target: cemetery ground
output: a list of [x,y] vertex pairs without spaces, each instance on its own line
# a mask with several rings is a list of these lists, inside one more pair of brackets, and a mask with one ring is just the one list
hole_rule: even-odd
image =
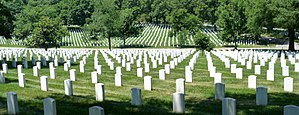
[[[143,78],[136,75],[137,71],[136,62],[131,65],[131,71],[126,71],[126,68],[122,67],[122,79],[123,86],[119,87],[114,85],[114,78],[115,70],[110,70],[101,53],[98,54],[99,65],[102,65],[102,73],[98,78],[99,82],[105,84],[105,101],[101,102],[96,101],[94,84],[91,81],[91,72],[95,71],[93,63],[94,52],[88,57],[84,73],[79,72],[79,61],[82,57],[73,64],[70,67],[77,70],[77,79],[73,84],[74,96],[66,96],[64,93],[64,80],[69,79],[69,72],[64,70],[64,66],[60,63],[56,70],[56,79],[49,79],[49,91],[45,92],[40,90],[40,86],[39,77],[33,76],[33,69],[30,61],[28,61],[28,69],[23,68],[26,78],[26,88],[18,87],[18,75],[17,69],[12,67],[11,61],[8,61],[8,74],[5,74],[6,80],[6,84],[0,84],[0,114],[7,114],[6,93],[11,91],[16,92],[18,96],[19,110],[19,115],[28,114],[43,114],[43,99],[50,97],[56,100],[57,113],[63,115],[84,115],[88,114],[88,108],[94,106],[100,106],[104,108],[105,114],[173,114],[172,109],[172,94],[176,92],[176,79],[181,78],[185,78],[185,66],[187,66],[190,59],[192,58],[193,54],[189,55],[185,60],[178,64],[175,69],[171,69],[170,74],[166,74],[166,80],[159,80],[159,70],[164,68],[164,63],[156,68],[150,68],[150,73],[144,73],[144,76],[152,76],[152,91],[144,90]],[[299,101],[299,92],[298,73],[293,71],[295,66],[286,61],[290,71],[290,77],[294,77],[294,92],[289,93],[284,91],[283,78],[279,59],[277,59],[275,66],[275,81],[266,81],[268,64],[261,67],[261,74],[257,76],[256,86],[264,86],[268,87],[268,105],[264,106],[256,106],[256,89],[248,89],[248,75],[254,75],[254,63],[251,70],[246,69],[246,67],[235,61],[231,60],[231,64],[236,63],[238,68],[243,68],[243,79],[236,79],[236,75],[230,72],[230,68],[226,68],[223,62],[217,57],[211,53],[212,59],[218,73],[222,73],[222,83],[225,83],[225,97],[230,97],[236,99],[236,106],[237,114],[246,115],[256,114],[263,115],[279,115],[283,114],[283,106],[288,105],[298,105]],[[207,62],[206,55],[201,52],[194,67],[193,74],[193,83],[185,83],[185,113],[201,115],[210,114],[221,114],[221,101],[215,100],[214,85],[214,78],[210,77]],[[141,88],[142,100],[142,106],[131,106],[131,88]],[[39,76],[49,76],[49,66],[43,66],[39,71]],[[114,67],[123,66],[114,59]],[[22,64],[20,56],[16,65]],[[27,60],[31,60],[28,53]]]

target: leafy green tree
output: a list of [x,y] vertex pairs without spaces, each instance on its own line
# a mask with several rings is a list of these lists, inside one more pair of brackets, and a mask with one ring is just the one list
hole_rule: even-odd
[[27,5],[24,6],[24,8],[21,13],[16,14],[16,21],[14,21],[15,28],[14,29],[13,35],[18,39],[24,39],[31,35],[33,31],[34,27],[33,24],[39,21],[42,16],[46,16],[50,18],[50,19],[54,19],[57,18],[58,14],[57,9],[55,4],[56,4],[59,2],[55,0],[39,1],[41,0],[32,0],[34,1],[29,1]]
[[33,31],[31,37],[27,37],[25,40],[25,44],[28,46],[32,47],[45,48],[46,51],[49,47],[56,46],[56,48],[59,44],[59,43],[64,36],[68,35],[67,29],[66,28],[62,26],[62,24],[59,20],[55,19],[51,19],[48,17],[42,16],[39,21],[33,24]]
[[260,36],[264,31],[263,32],[263,27],[266,27],[268,30],[268,32],[272,32],[273,27],[275,27],[274,20],[273,20],[275,16],[274,12],[271,8],[272,0],[252,0],[250,1],[251,2],[247,1],[246,10],[245,15],[246,13],[247,21],[246,26],[249,31],[250,32],[256,37],[254,38],[259,38]]
[[10,12],[8,7],[3,4],[3,2],[0,2],[0,35],[7,37],[10,37],[10,34],[11,32],[9,28],[10,23],[12,23],[12,16]]
[[272,9],[276,11],[276,16],[275,14],[274,22],[280,27],[287,29],[288,33],[289,43],[289,50],[294,51],[295,49],[294,45],[294,41],[296,37],[295,32],[296,34],[296,29],[298,29],[299,27],[299,22],[298,24],[299,16],[299,1],[297,0],[278,0],[276,1],[272,1],[274,2],[272,8]]
[[217,24],[222,30],[220,33],[220,37],[223,41],[228,42],[234,41],[235,43],[235,50],[237,47],[236,40],[238,36],[239,36],[244,33],[245,33],[246,29],[245,23],[246,24],[245,7],[244,1],[236,0],[221,0],[220,3],[221,4],[218,8],[217,13],[218,17]]
[[85,29],[89,32],[92,38],[96,38],[101,37],[107,38],[108,40],[109,49],[111,50],[111,38],[114,37],[120,37],[121,35],[120,31],[122,27],[124,18],[122,15],[121,11],[120,11],[115,3],[115,0],[97,0],[95,4],[95,10],[92,15],[90,21],[85,25]]
[[58,14],[59,12],[59,16],[63,21],[65,26],[66,25],[78,25],[82,26],[86,23],[86,19],[91,17],[92,13],[94,9],[93,1],[91,0],[63,0],[57,4]]
[[203,51],[204,50],[211,51],[215,46],[210,40],[210,38],[205,34],[201,32],[197,32],[195,36],[194,35],[195,41],[195,43],[196,47]]
[[186,8],[186,4],[179,4],[181,3],[185,3],[184,0],[179,0],[181,1],[173,1],[171,4],[172,10],[168,16],[167,15],[167,20],[171,26],[172,28],[171,36],[177,36],[179,41],[179,46],[181,47],[186,43],[187,35],[194,35],[199,29],[199,28],[202,24],[201,20],[194,14],[194,11],[190,11],[190,8]]

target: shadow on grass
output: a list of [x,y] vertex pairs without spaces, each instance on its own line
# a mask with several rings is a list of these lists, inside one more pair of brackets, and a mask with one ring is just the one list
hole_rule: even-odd
[[[89,107],[96,106],[100,106],[104,108],[106,114],[119,115],[117,114],[128,115],[144,115],[153,114],[151,115],[164,114],[162,115],[172,114],[172,102],[165,101],[160,99],[153,98],[149,98],[143,99],[143,105],[140,107],[135,107],[130,104],[130,100],[120,101],[116,101],[108,100],[103,102],[99,102],[95,101],[95,97],[91,95],[83,96],[68,96],[61,94],[51,94],[50,97],[56,100],[57,114],[68,115],[68,114],[75,115],[81,115],[88,114]],[[267,106],[255,106],[255,94],[250,94],[248,93],[242,94],[226,92],[226,97],[230,97],[237,100],[237,114],[248,115],[281,115],[283,112],[283,106],[292,104],[297,106],[299,103],[299,99],[297,94],[289,93],[269,93],[268,96],[269,101]],[[216,115],[221,114],[221,101],[214,100],[214,97],[210,97],[207,99],[201,100],[196,97],[192,98],[185,99],[187,114],[211,114]],[[39,115],[43,114],[43,104],[42,100],[48,97],[41,96],[36,98],[36,100],[18,100],[20,110],[20,114],[30,114]],[[6,113],[6,98],[0,96],[0,112],[2,115],[4,110]],[[19,94],[18,97],[22,97]]]
[[[16,67],[13,67],[12,65],[12,61],[6,61],[6,63],[8,67],[8,69],[17,69],[17,65],[22,65],[23,65],[23,69],[25,69],[23,64],[22,63],[22,61],[17,61],[16,63]],[[41,64],[41,69],[49,69],[49,65],[50,61],[45,62],[47,63],[47,66],[43,66],[42,62]],[[32,65],[32,61],[27,61],[28,63],[28,68],[26,69],[31,69],[36,65]],[[71,65],[71,66],[75,66],[79,65],[78,62],[80,60],[77,60],[77,62],[72,64]],[[59,62],[58,61],[58,66],[62,66],[65,64],[63,64]],[[1,70],[2,68],[2,66],[0,66]],[[40,61],[35,61],[38,62]]]

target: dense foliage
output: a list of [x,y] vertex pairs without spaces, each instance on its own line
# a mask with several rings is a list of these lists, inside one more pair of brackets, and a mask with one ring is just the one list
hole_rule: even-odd
[[40,17],[45,16],[52,20],[58,20],[65,26],[74,25],[84,26],[89,32],[90,38],[97,38],[104,37],[110,39],[118,36],[124,40],[124,46],[126,38],[139,35],[139,25],[143,23],[168,24],[172,26],[172,31],[170,34],[178,38],[180,45],[185,44],[186,36],[193,35],[201,28],[203,24],[211,24],[215,30],[219,30],[219,34],[220,38],[227,42],[231,42],[245,35],[249,35],[257,39],[264,33],[272,33],[274,28],[282,28],[287,31],[290,42],[289,50],[294,50],[294,46],[293,42],[296,37],[296,33],[298,30],[299,6],[298,8],[299,0],[109,0],[111,1],[103,0],[1,0],[0,5],[0,35],[10,38],[12,35],[18,39],[24,39],[32,35],[34,28],[33,24],[40,21]]

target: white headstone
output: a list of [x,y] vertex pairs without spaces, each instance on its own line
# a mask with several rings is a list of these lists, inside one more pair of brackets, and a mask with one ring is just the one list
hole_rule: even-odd
[[185,94],[185,80],[181,78],[177,79],[176,80],[176,92],[179,92]]
[[38,77],[39,76],[38,67],[37,66],[33,66],[33,76],[34,76]]
[[2,64],[2,68],[4,73],[8,73],[8,68],[7,64]]
[[151,91],[152,89],[152,77],[150,76],[145,76],[144,79],[144,90],[148,90]]
[[256,76],[255,75],[252,75],[248,76],[248,88],[254,88],[255,90],[256,86]]
[[284,91],[291,92],[293,92],[293,78],[289,77],[285,77],[284,80]]
[[40,79],[41,90],[44,91],[48,91],[48,80],[47,76],[41,76]]
[[143,68],[137,68],[137,77],[143,77]]
[[131,71],[131,63],[126,63],[126,71]]
[[72,81],[76,81],[76,70],[75,69],[71,69],[70,72],[70,78]]
[[50,78],[52,79],[56,79],[56,68],[51,68],[50,71]]
[[192,77],[192,73],[191,68],[190,66],[185,66],[185,76],[186,82],[192,82],[193,81]]
[[272,81],[274,81],[274,70],[270,70],[272,69],[268,70],[267,71],[267,80]]
[[150,66],[147,62],[144,66],[145,66],[145,71],[146,73],[150,72]]
[[165,80],[165,71],[166,70],[163,69],[159,70],[159,80]]
[[282,76],[289,76],[289,66],[285,66],[283,67],[282,68]]
[[236,64],[231,64],[231,73],[236,73]]
[[170,65],[169,64],[165,64],[165,72],[166,74],[170,74]]
[[97,68],[97,72],[100,76],[102,73],[102,65],[98,65]]
[[261,73],[261,66],[259,65],[255,65],[255,74],[260,75]]
[[20,88],[21,87],[25,87],[26,85],[26,81],[25,74],[24,73],[20,73],[18,76],[18,80]]
[[237,68],[236,71],[236,79],[242,79],[243,75],[243,68]]
[[122,86],[122,75],[120,74],[115,74],[115,86]]
[[214,80],[214,84],[218,83],[222,83],[222,73],[215,73]]
[[96,83],[95,86],[96,100],[99,101],[104,101],[105,99],[105,95],[104,84],[102,83]]
[[98,75],[96,71],[92,72],[91,73],[91,77],[92,83],[96,84],[97,82],[98,84]]

